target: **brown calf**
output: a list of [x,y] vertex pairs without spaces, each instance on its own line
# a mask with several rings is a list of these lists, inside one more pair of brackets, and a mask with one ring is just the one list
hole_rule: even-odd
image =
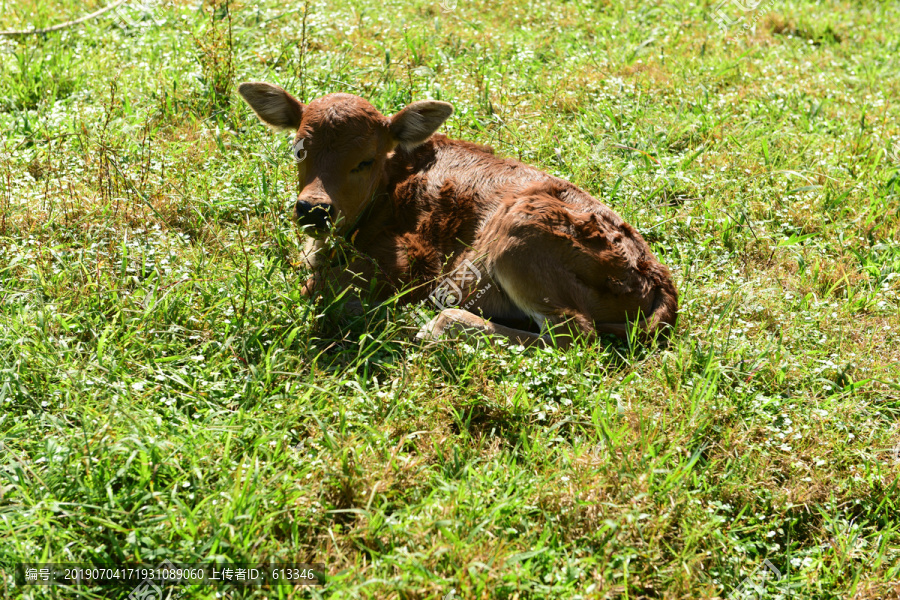
[[[263,122],[274,128],[296,130],[294,146],[302,188],[294,209],[294,219],[314,234],[328,232],[348,238],[363,257],[343,266],[322,265],[321,238],[309,246],[308,261],[316,272],[305,288],[306,294],[323,285],[372,284],[383,299],[402,289],[411,289],[405,300],[442,299],[444,309],[419,332],[419,339],[434,339],[442,333],[462,334],[474,331],[499,334],[521,344],[546,343],[552,330],[566,344],[572,336],[610,333],[626,339],[632,322],[644,338],[653,338],[675,325],[678,296],[667,268],[659,263],[640,234],[608,207],[572,184],[514,160],[495,157],[491,148],[453,139],[434,133],[453,111],[451,104],[434,101],[415,102],[389,118],[363,99],[349,94],[331,94],[304,105],[280,87],[264,83],[243,83],[238,91]],[[535,320],[544,335],[499,324]]]

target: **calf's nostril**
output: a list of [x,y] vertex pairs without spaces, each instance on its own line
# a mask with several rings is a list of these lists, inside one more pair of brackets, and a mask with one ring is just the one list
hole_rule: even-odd
[[327,229],[331,220],[332,204],[318,201],[310,201],[298,199],[295,206],[294,213],[294,219],[297,224],[302,226],[306,226],[310,225],[318,229]]

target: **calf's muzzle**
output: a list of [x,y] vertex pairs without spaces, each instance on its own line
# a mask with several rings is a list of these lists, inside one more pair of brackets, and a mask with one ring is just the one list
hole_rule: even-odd
[[311,226],[316,229],[324,230],[328,229],[333,218],[334,208],[331,203],[319,202],[311,202],[303,199],[299,199],[294,208],[294,220],[298,226]]

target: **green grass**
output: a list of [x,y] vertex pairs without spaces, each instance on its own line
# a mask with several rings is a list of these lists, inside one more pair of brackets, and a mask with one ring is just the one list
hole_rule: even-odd
[[[320,0],[302,3],[232,1],[230,20],[206,0],[161,3],[151,15],[129,8],[130,25],[108,15],[60,33],[0,41],[0,567],[0,597],[126,597],[129,590],[15,587],[11,569],[16,562],[305,561],[327,563],[328,585],[295,592],[294,597],[367,598],[546,598],[725,598],[768,559],[782,574],[766,598],[900,598],[900,6],[891,2],[766,2],[753,12],[724,32],[713,19],[715,3],[461,1],[448,12],[435,2]],[[338,90],[363,95],[387,114],[428,96],[454,103],[457,110],[443,130],[529,162],[588,189],[639,229],[677,278],[683,312],[668,348],[630,348],[611,342],[564,352],[457,344],[422,350],[406,340],[414,319],[410,309],[372,305],[364,318],[342,314],[337,303],[312,305],[302,298],[301,240],[286,218],[297,183],[285,136],[271,135],[233,93],[237,81],[279,82],[306,100]],[[0,0],[0,30],[52,25],[102,6],[99,0]],[[289,589],[218,592],[241,597],[288,597]],[[216,589],[197,587],[181,597],[214,598]]]

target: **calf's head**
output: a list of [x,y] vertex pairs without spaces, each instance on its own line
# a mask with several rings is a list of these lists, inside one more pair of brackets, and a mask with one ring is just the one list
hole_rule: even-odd
[[426,141],[452,113],[453,109],[449,103],[434,101],[421,101],[412,103],[391,117],[384,116],[366,100],[350,94],[330,94],[305,105],[280,87],[265,83],[253,82],[240,84],[238,92],[264,123],[275,129],[296,129],[293,147],[294,158],[298,163],[301,188],[294,210],[294,218],[299,225],[308,225],[315,229],[326,230],[331,222],[342,232],[355,224],[383,182],[384,164],[398,146],[408,150]]

